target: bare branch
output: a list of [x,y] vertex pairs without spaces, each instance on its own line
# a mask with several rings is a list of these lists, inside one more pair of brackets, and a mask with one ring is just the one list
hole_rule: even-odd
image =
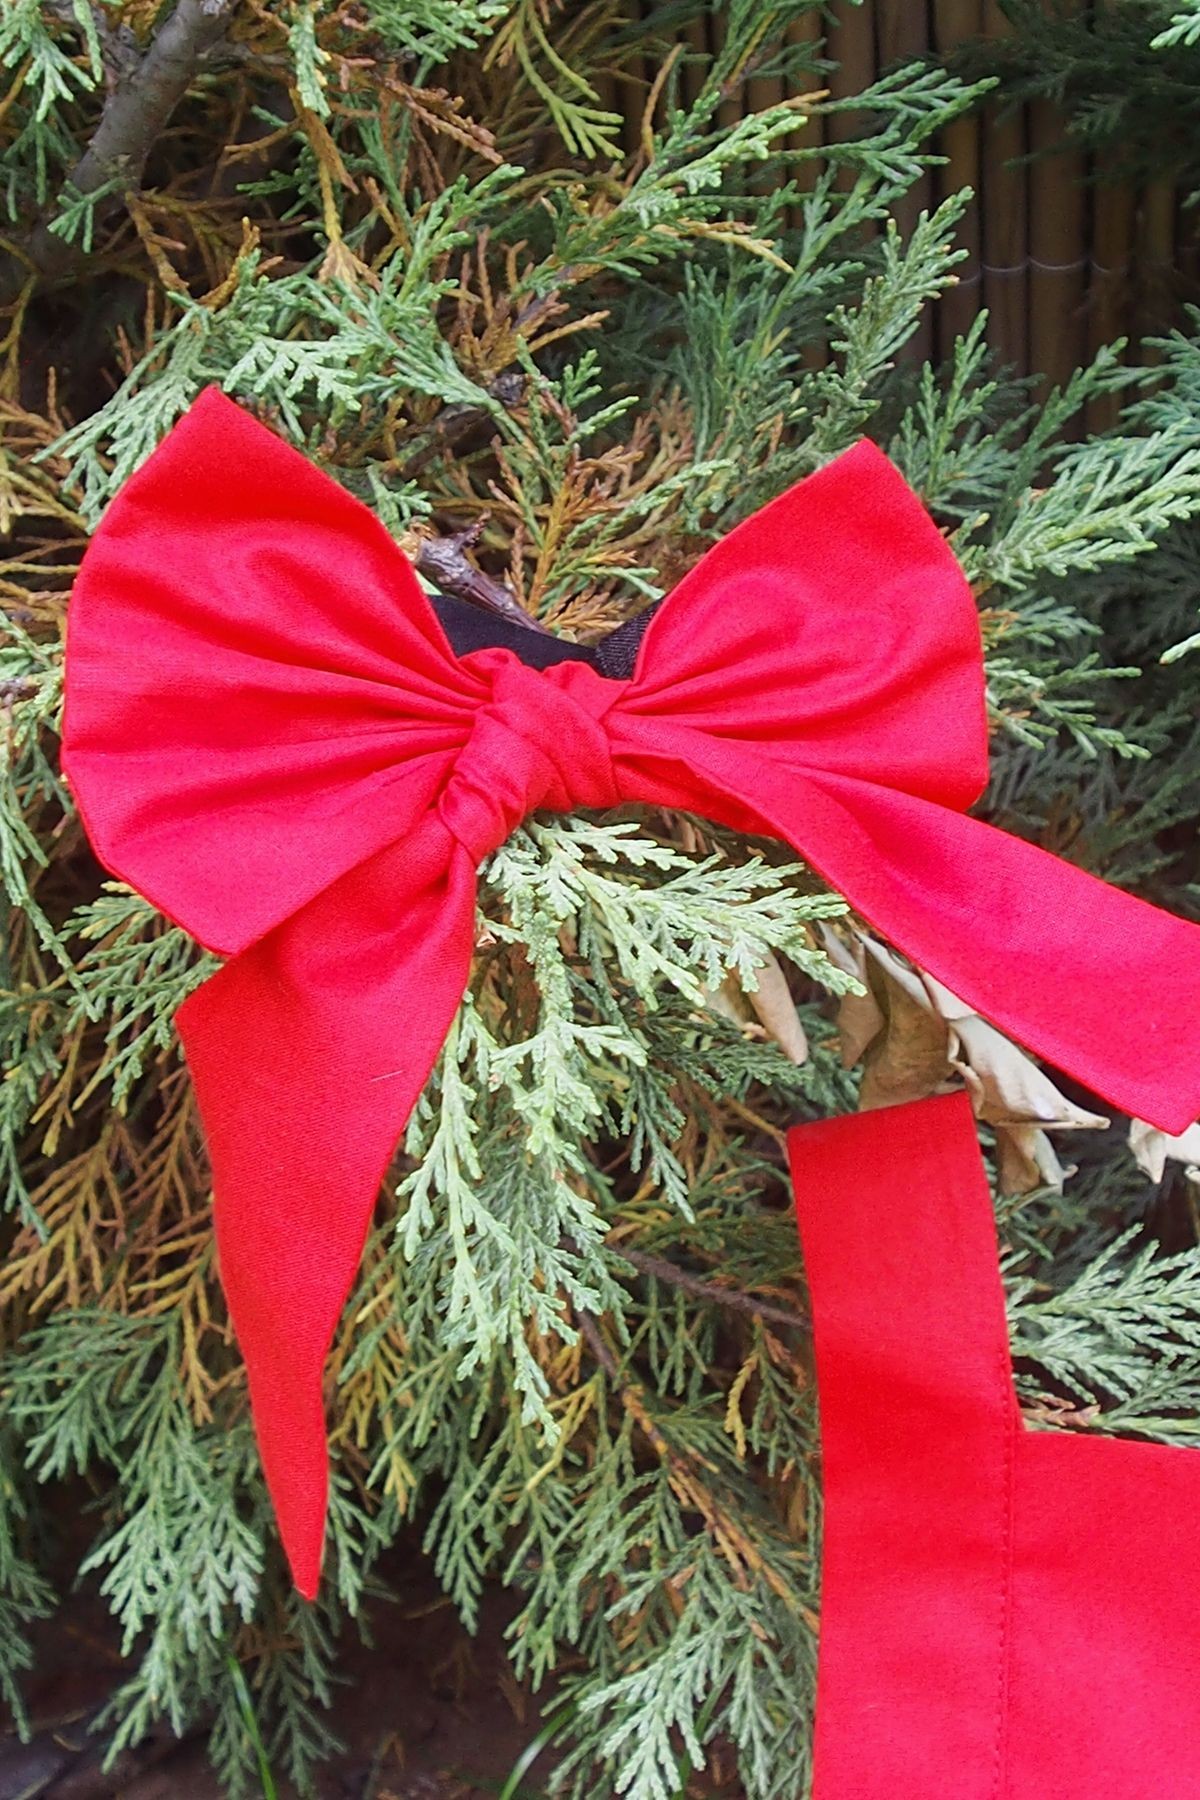
[[615,1385],[620,1386],[620,1371],[616,1361],[600,1333],[595,1318],[587,1312],[579,1311],[575,1313],[575,1321],[590,1350],[595,1361],[602,1367],[609,1378]]
[[[137,187],[153,146],[195,78],[205,55],[217,44],[228,28],[235,0],[180,0],[143,55],[133,60],[125,54],[109,63],[112,84],[97,128],[86,151],[67,179],[67,185],[76,195],[91,195],[116,182],[121,188],[96,204],[100,217],[120,204],[121,193]],[[75,247],[50,230],[45,219],[33,231],[25,255],[38,277],[52,280],[65,274],[79,258]]]
[[[89,8],[100,48],[102,61],[110,91],[116,83],[129,77],[140,63],[142,54],[135,35],[129,25],[112,17],[106,7],[96,4],[96,0],[90,0]],[[73,0],[42,0],[43,8],[64,24],[78,29],[79,21]]]
[[740,1311],[754,1317],[806,1331],[810,1323],[801,1314],[759,1299],[752,1294],[707,1281],[684,1270],[669,1260],[623,1245],[615,1245],[615,1253],[644,1273],[707,1302]]
[[525,611],[505,586],[488,575],[469,560],[465,552],[477,542],[483,528],[482,519],[466,530],[449,536],[422,539],[417,554],[417,567],[445,593],[472,603],[526,629],[548,636],[553,635],[542,623]]

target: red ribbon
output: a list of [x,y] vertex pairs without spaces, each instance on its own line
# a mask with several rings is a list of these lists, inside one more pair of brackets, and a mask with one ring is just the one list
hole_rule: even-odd
[[181,1007],[178,1020],[211,1151],[222,1279],[245,1360],[263,1463],[297,1585],[310,1596],[319,1582],[327,1488],[322,1365],[359,1261],[379,1183],[469,980],[477,866],[530,811],[659,804],[790,842],[872,925],[980,1013],[1123,1109],[1178,1132],[1200,1107],[1200,931],[964,814],[986,784],[987,749],[979,630],[971,593],[950,549],[896,469],[866,441],[770,504],[709,551],[654,616],[628,683],[570,661],[537,673],[502,648],[456,657],[405,559],[379,521],[341,488],[216,391],[207,390],[112,504],[84,559],[69,616],[64,768],[101,861],[228,962]]
[[824,1483],[820,1627],[812,1800],[1193,1800],[1200,1792],[1200,1576],[1194,1546],[1200,1501],[1200,1456],[1182,1447],[1023,1427],[1013,1383],[993,1212],[970,1106],[963,1092],[795,1128],[788,1148],[813,1308]]

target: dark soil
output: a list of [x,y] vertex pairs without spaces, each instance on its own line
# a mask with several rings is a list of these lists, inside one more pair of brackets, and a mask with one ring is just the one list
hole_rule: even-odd
[[[328,1718],[346,1751],[322,1769],[318,1782],[319,1800],[496,1800],[525,1749],[539,1735],[547,1693],[535,1698],[515,1683],[504,1656],[503,1633],[514,1603],[500,1591],[487,1596],[477,1637],[467,1636],[417,1552],[408,1549],[384,1572],[400,1599],[372,1610],[370,1648],[349,1641],[338,1665],[344,1680]],[[39,1632],[37,1665],[25,1688],[35,1736],[23,1745],[11,1730],[0,1738],[0,1800],[225,1800],[224,1791],[207,1766],[203,1734],[180,1741],[165,1729],[103,1772],[104,1743],[89,1728],[108,1697],[128,1674],[111,1619],[95,1593],[79,1592]],[[543,1758],[526,1771],[519,1784],[520,1800],[542,1800],[550,1761]],[[280,1779],[278,1800],[292,1800],[294,1790]]]

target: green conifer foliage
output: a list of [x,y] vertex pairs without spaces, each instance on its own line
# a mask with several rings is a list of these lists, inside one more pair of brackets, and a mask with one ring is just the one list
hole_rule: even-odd
[[[982,92],[936,67],[897,68],[852,101],[829,100],[810,0],[730,0],[706,51],[699,0],[75,0],[15,0],[0,15],[4,337],[0,349],[1,685],[8,753],[0,791],[0,867],[12,904],[0,1001],[4,1259],[0,1266],[0,1684],[18,1709],[30,1624],[54,1605],[38,1511],[44,1486],[85,1473],[98,1500],[84,1569],[121,1623],[129,1669],[105,1721],[115,1751],[164,1716],[178,1730],[203,1721],[227,1792],[255,1792],[264,1764],[305,1788],[325,1751],[339,1639],[384,1582],[383,1553],[410,1519],[468,1627],[487,1582],[513,1590],[512,1665],[536,1686],[552,1675],[563,1791],[673,1800],[720,1750],[753,1800],[791,1800],[807,1791],[819,1586],[819,1438],[803,1284],[780,1152],[785,1125],[854,1106],[859,1075],[838,1054],[837,1009],[864,1000],[856,921],[784,848],[658,812],[530,820],[484,866],[473,983],[386,1186],[329,1374],[334,1480],[328,1577],[315,1608],[293,1598],[275,1545],[214,1264],[204,1152],[170,1017],[212,960],[93,863],[55,762],[63,625],[73,568],[102,509],[206,382],[220,383],[371,505],[424,571],[586,641],[642,608],[753,508],[869,431],[893,453],[952,537],[980,597],[998,758],[994,814],[1122,879],[1177,900],[1182,885],[1164,847],[1184,810],[1181,728],[1152,680],[1133,709],[1113,676],[1144,653],[1106,628],[1103,605],[1199,526],[1200,438],[1179,412],[1139,401],[1106,439],[1072,440],[1083,407],[1130,381],[1114,351],[1037,409],[991,370],[982,320],[939,371],[904,364],[905,344],[955,274],[958,195],[901,232],[894,208],[937,160],[937,132]],[[1024,1398],[1040,1418],[1190,1442],[1200,1373],[1200,1251],[1128,1240],[1146,1185],[1118,1146],[1061,1191],[1034,1178],[1001,1206]],[[1074,840],[1051,802],[1087,779],[1092,812]],[[797,98],[742,112],[731,104],[751,74]],[[805,122],[837,115],[823,149]]]
[[1000,0],[1000,7],[1013,29],[1009,35],[967,45],[954,60],[973,75],[998,76],[1005,99],[1052,99],[1063,109],[1066,141],[1100,152],[1106,178],[1172,176],[1192,185],[1200,172],[1196,127],[1200,120],[1200,7],[1195,0],[1107,0],[1091,7],[1076,0]]

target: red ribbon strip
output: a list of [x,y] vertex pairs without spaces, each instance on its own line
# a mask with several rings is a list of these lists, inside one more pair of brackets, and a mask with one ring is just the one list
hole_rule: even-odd
[[319,1580],[327,1490],[322,1365],[360,1258],[380,1181],[469,980],[477,866],[530,811],[659,804],[788,841],[881,933],[1002,1029],[1125,1110],[1178,1132],[1200,1108],[1200,931],[964,814],[985,787],[987,750],[980,639],[972,595],[950,549],[896,469],[865,441],[770,504],[710,550],[655,614],[628,683],[572,661],[534,672],[503,648],[456,657],[402,553],[370,511],[214,389],[205,392],[110,507],[84,559],[70,611],[63,765],[103,864],[229,962],[182,1006],[178,1020],[212,1155],[221,1274],[246,1365],[263,1464],[297,1585],[312,1596]]
[[969,1101],[960,1093],[794,1128],[788,1146],[813,1308],[825,1493],[813,1800],[1187,1800],[1200,1794],[1200,1579],[1193,1540],[1200,1499],[1200,1457],[1185,1448],[1023,1428],[1014,1391],[993,1213]]

